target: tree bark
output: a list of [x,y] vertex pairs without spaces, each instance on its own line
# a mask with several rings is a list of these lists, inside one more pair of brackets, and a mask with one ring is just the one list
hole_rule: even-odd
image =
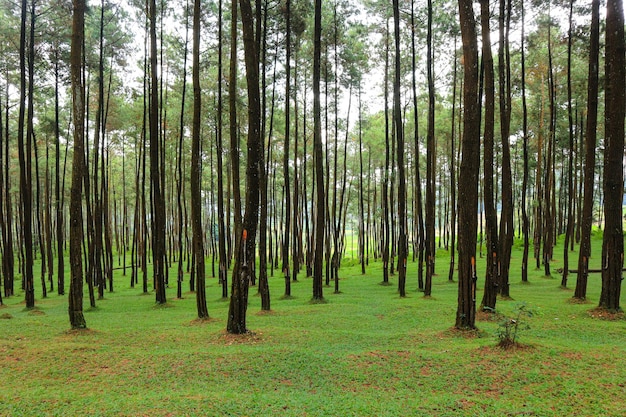
[[406,199],[406,185],[404,159],[404,135],[402,117],[402,111],[400,97],[400,79],[401,67],[400,44],[400,23],[399,0],[393,0],[394,28],[395,52],[394,91],[394,113],[397,147],[396,145],[398,170],[398,223],[399,227],[398,240],[398,285],[400,296],[405,298],[406,294],[406,265],[408,256],[406,224],[407,226]]
[[495,79],[493,58],[491,50],[489,0],[481,0],[482,56],[484,75],[485,112],[484,121],[484,157],[483,166],[484,184],[483,194],[488,254],[486,262],[485,283],[484,291],[480,309],[484,311],[495,311],[499,279],[499,254],[497,218],[494,191],[494,153],[495,109]]
[[455,326],[460,329],[475,329],[476,264],[475,260],[476,252],[477,219],[478,207],[478,178],[480,155],[480,107],[478,89],[478,51],[473,4],[472,0],[458,0],[464,56],[464,112],[462,154],[461,164],[459,174],[459,201],[463,202],[459,207],[459,259],[458,302]]
[[157,304],[166,304],[165,277],[166,260],[165,255],[165,224],[166,220],[164,188],[161,173],[161,147],[159,123],[159,110],[160,106],[159,93],[159,85],[157,61],[156,14],[156,0],[150,0],[149,16],[150,24],[150,62],[151,76],[150,115],[149,119],[150,125],[150,170],[153,204],[152,243],[154,278]]
[[192,73],[193,85],[193,103],[192,148],[190,177],[191,197],[191,208],[193,244],[195,258],[196,280],[196,301],[198,318],[205,319],[209,317],[206,300],[204,237],[202,221],[202,199],[201,178],[202,174],[201,165],[201,138],[200,134],[201,126],[201,98],[200,75],[200,15],[201,11],[200,0],[194,0],[193,21],[193,53]]
[[70,257],[71,277],[68,308],[70,324],[73,329],[79,329],[86,328],[86,323],[83,312],[83,279],[82,256],[83,228],[82,203],[82,184],[84,173],[84,111],[85,107],[84,96],[84,89],[82,77],[82,50],[84,35],[84,26],[85,0],[73,0],[73,17],[70,59],[74,133],[73,131],[74,146],[70,206]]
[[602,251],[602,288],[599,306],[610,311],[620,311],[620,297],[624,256],[624,248],[622,206],[624,185],[623,172],[624,142],[625,92],[625,73],[624,16],[622,0],[609,0],[607,4],[606,27],[606,50],[605,73],[606,84],[605,103],[605,155],[603,184],[605,224]]
[[241,16],[242,20],[247,84],[248,88],[248,137],[247,141],[248,157],[246,168],[246,203],[241,236],[236,236],[237,242],[237,255],[233,272],[232,286],[227,328],[228,333],[239,334],[247,333],[246,320],[246,315],[248,299],[248,285],[254,270],[259,203],[259,179],[263,152],[260,131],[260,100],[259,77],[259,65],[254,33],[254,18],[250,0],[240,0]]
[[323,166],[323,158],[321,128],[320,78],[321,73],[320,69],[321,59],[321,26],[322,0],[315,0],[314,7],[314,46],[313,69],[313,87],[314,101],[313,105],[314,121],[314,152],[315,174],[316,198],[315,244],[313,287],[313,299],[318,301],[323,299],[323,284],[322,280],[323,264],[325,217],[325,196]]
[[435,138],[435,98],[433,50],[432,29],[433,19],[432,0],[428,0],[427,51],[426,63],[427,67],[428,91],[428,112],[427,135],[426,194],[425,211],[426,217],[425,221],[426,229],[425,243],[426,255],[426,276],[424,288],[424,296],[431,296],[432,278],[434,273],[435,259],[435,180],[436,159]]
[[592,0],[592,15],[588,74],[587,99],[587,122],[585,138],[585,156],[583,202],[582,213],[581,236],[579,252],[578,271],[574,297],[580,300],[586,300],[587,283],[589,266],[589,258],[591,254],[591,232],[593,220],[593,206],[596,154],[598,106],[599,72],[599,42],[600,38],[599,29],[600,25],[599,10],[599,0]]

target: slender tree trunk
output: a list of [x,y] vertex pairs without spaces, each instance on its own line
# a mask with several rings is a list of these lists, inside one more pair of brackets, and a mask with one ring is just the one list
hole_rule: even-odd
[[548,76],[550,107],[550,114],[548,144],[546,155],[546,163],[544,177],[544,232],[543,261],[545,276],[551,276],[550,267],[551,262],[555,236],[555,211],[554,200],[555,196],[554,191],[555,186],[554,169],[554,159],[553,150],[555,140],[556,118],[556,83],[554,75],[551,35],[551,25],[548,25]]
[[389,37],[390,39],[388,23],[385,30],[385,65],[384,88],[384,103],[385,125],[385,160],[384,171],[382,181],[382,193],[381,200],[384,219],[381,222],[382,231],[381,238],[382,247],[383,277],[383,284],[387,285],[389,282],[390,232],[391,226],[389,202],[391,193],[389,185],[390,169],[390,146],[389,111],[388,98],[389,94],[388,90],[390,66],[389,61]]
[[451,135],[450,168],[450,200],[451,212],[450,227],[451,231],[450,254],[450,265],[448,277],[448,281],[453,281],[455,266],[456,247],[457,213],[456,184],[456,124],[455,120],[456,110],[457,82],[458,73],[457,66],[457,36],[454,37],[454,59],[452,100],[451,123]]
[[291,14],[291,4],[290,0],[286,0],[285,9],[286,30],[285,41],[285,48],[286,52],[285,61],[285,126],[283,158],[284,203],[285,201],[284,223],[284,232],[282,244],[282,270],[285,282],[285,296],[291,296],[291,282],[289,260],[289,251],[291,224],[291,192],[289,166],[290,146],[290,107],[291,85]]
[[234,267],[227,327],[229,333],[238,334],[247,333],[246,320],[246,315],[248,300],[248,285],[254,270],[256,247],[256,237],[258,222],[259,196],[259,179],[263,152],[260,131],[260,122],[261,118],[260,109],[259,64],[254,35],[254,19],[251,5],[249,0],[240,0],[245,55],[246,75],[248,90],[248,159],[246,169],[247,190],[246,195],[246,204],[241,235],[236,236],[237,246],[237,256]]
[[240,184],[240,166],[239,143],[237,119],[237,46],[238,39],[237,32],[237,21],[238,9],[237,0],[231,0],[231,49],[230,56],[229,91],[229,113],[230,117],[229,121],[230,141],[230,157],[232,184],[232,194],[234,205],[234,211],[233,215],[234,221],[234,234],[236,240],[241,231],[241,215],[242,211],[241,207]]
[[569,271],[569,262],[570,242],[574,237],[574,186],[573,167],[575,147],[574,146],[574,127],[575,127],[573,115],[572,90],[572,78],[571,74],[572,60],[573,11],[574,0],[570,0],[569,9],[568,48],[567,57],[567,84],[568,106],[569,146],[568,152],[569,154],[567,175],[568,195],[566,211],[567,215],[567,223],[564,242],[563,269],[561,287],[566,289]]
[[196,275],[196,302],[198,318],[205,319],[209,317],[206,299],[204,239],[202,221],[202,197],[201,180],[202,176],[201,163],[201,139],[200,135],[201,123],[201,98],[200,75],[200,17],[201,11],[200,0],[194,0],[193,19],[193,54],[192,74],[193,84],[193,113],[191,166],[190,175],[192,228]]
[[480,309],[484,311],[494,311],[496,307],[499,277],[498,273],[500,259],[499,254],[497,218],[494,191],[494,146],[495,114],[495,79],[493,58],[491,50],[490,27],[490,13],[488,0],[481,0],[482,55],[482,59],[484,70],[485,117],[484,124],[484,155],[483,166],[484,184],[483,194],[486,228],[486,237],[488,252],[485,276],[485,286]]
[[400,75],[401,71],[400,40],[400,19],[399,4],[398,0],[393,0],[394,28],[395,52],[394,91],[394,114],[397,146],[398,182],[398,222],[399,226],[398,241],[398,284],[400,296],[405,298],[406,294],[406,265],[408,256],[407,237],[406,188],[406,184],[404,160],[404,136],[400,95]]
[[160,107],[159,96],[159,84],[157,63],[156,8],[155,0],[150,0],[149,16],[150,24],[150,42],[151,46],[150,61],[151,75],[150,118],[150,169],[153,205],[153,217],[152,244],[154,277],[157,303],[162,304],[166,303],[165,278],[166,259],[165,248],[165,225],[166,219],[164,190],[161,173],[161,147],[159,123],[159,111]]
[[[189,33],[189,3],[185,4],[185,39],[183,57],[183,70],[182,83],[181,110],[179,126],[178,151],[177,160],[177,171],[178,175],[177,190],[178,234],[178,256],[177,279],[177,297],[182,299],[182,284],[184,275],[183,266],[183,220],[182,193],[184,184],[183,169],[183,149],[184,127],[185,101],[187,88],[187,84],[186,80],[187,76],[188,35]],[[194,96],[194,104],[195,102],[195,94]]]
[[599,32],[600,20],[599,16],[600,0],[592,0],[592,20],[591,24],[587,95],[587,122],[585,138],[585,154],[584,185],[582,215],[581,236],[578,265],[578,273],[574,297],[580,300],[586,300],[587,283],[589,266],[589,258],[591,254],[591,232],[593,220],[594,186],[596,155],[598,105],[599,73],[599,43],[600,37]]
[[[20,97],[18,127],[18,154],[20,169],[20,191],[22,215],[22,234],[24,253],[23,279],[25,293],[26,309],[35,307],[34,287],[33,264],[32,219],[32,192],[31,169],[31,155],[33,128],[32,120],[33,116],[33,110],[32,105],[28,107],[28,115],[25,116],[26,111],[27,90],[26,51],[27,38],[26,31],[26,20],[28,4],[26,0],[22,0],[22,16],[20,42]],[[30,92],[28,96],[32,97],[34,60],[34,45],[29,50],[29,82]],[[27,126],[26,137],[26,143],[24,143],[24,131],[25,117]],[[34,44],[34,38],[30,38],[30,43]]]
[[472,0],[459,0],[459,10],[464,56],[464,117],[461,164],[459,174],[459,201],[463,202],[459,207],[459,259],[458,302],[455,326],[460,329],[475,329],[476,270],[476,242],[478,202],[478,179],[480,155],[480,109],[478,89],[478,52],[473,5]]
[[70,58],[74,128],[74,149],[70,205],[70,255],[71,277],[68,308],[70,324],[73,329],[79,329],[87,327],[83,312],[83,279],[82,256],[83,228],[82,211],[82,184],[84,173],[84,111],[85,107],[84,96],[84,89],[82,77],[82,48],[84,36],[84,15],[86,6],[84,0],[73,0],[73,13],[72,34]]
[[224,194],[224,183],[223,178],[224,174],[223,163],[223,123],[222,119],[223,107],[222,79],[223,65],[222,41],[223,37],[223,10],[222,0],[219,0],[218,11],[218,75],[217,88],[218,92],[217,109],[217,132],[216,145],[217,169],[218,231],[219,271],[219,281],[222,287],[222,298],[228,298],[228,261],[226,247],[226,242],[227,234],[225,225]]
[[[14,268],[13,211],[10,194],[11,185],[9,149],[9,89],[5,88],[5,105],[4,109],[5,113],[4,122],[4,156],[5,154],[4,166],[0,169],[4,169],[4,194],[0,197],[3,198],[6,205],[5,212],[5,233],[3,237],[3,247],[13,249],[11,250],[4,250],[3,255],[3,273],[5,286],[4,291],[6,297],[14,296]],[[8,73],[5,79],[8,79]]]
[[513,186],[511,167],[510,147],[509,138],[510,134],[511,102],[509,37],[511,9],[511,0],[500,0],[499,37],[498,61],[499,83],[500,125],[502,152],[502,205],[499,235],[500,251],[499,256],[500,276],[499,291],[503,297],[509,297],[509,272],[514,233],[513,215],[514,211],[512,194]]
[[521,92],[522,96],[523,126],[523,180],[522,185],[521,208],[523,239],[524,242],[522,260],[522,281],[527,283],[528,279],[529,236],[529,221],[526,204],[529,175],[528,140],[528,113],[526,97],[525,54],[524,42],[525,40],[525,13],[523,0],[522,0],[521,9],[522,14],[521,39]]
[[606,138],[603,186],[604,194],[604,208],[605,222],[602,252],[602,288],[599,306],[610,311],[620,311],[620,299],[623,263],[624,263],[623,213],[622,207],[624,184],[623,174],[624,166],[624,123],[626,102],[624,93],[625,87],[624,24],[624,14],[622,0],[609,0],[607,4],[606,27],[606,51],[605,74],[606,83],[605,106],[605,130]]
[[321,55],[321,28],[322,0],[315,0],[314,5],[314,46],[313,69],[313,87],[314,101],[313,105],[314,121],[314,156],[315,170],[316,202],[315,245],[313,287],[313,300],[323,300],[323,290],[322,281],[325,219],[326,215],[325,210],[325,197],[323,167],[323,159],[321,129],[320,77]]
[[[259,225],[259,280],[258,291],[261,298],[261,309],[268,312],[271,308],[271,303],[267,269],[267,255],[268,241],[267,237],[268,223],[268,186],[267,175],[269,159],[269,150],[267,160],[264,152],[261,158],[262,162],[262,167],[259,178],[261,197],[261,203]],[[266,124],[267,96],[264,92],[266,91],[266,75],[267,67],[266,63],[267,45],[267,14],[268,1],[264,1],[263,15],[262,36],[262,58],[261,62],[262,68],[261,82],[262,86],[261,109],[261,138],[265,141],[266,129]],[[267,140],[268,147],[271,141]]]
[[424,296],[431,296],[432,278],[434,273],[435,259],[435,175],[436,160],[435,139],[435,96],[433,58],[434,56],[432,34],[433,15],[432,4],[432,0],[428,0],[428,18],[427,41],[427,57],[428,101],[427,155],[426,204],[426,277],[424,289]]
[[415,21],[415,7],[414,0],[411,0],[411,22],[412,32],[411,39],[412,81],[413,114],[414,120],[414,142],[415,164],[416,211],[417,225],[418,255],[418,289],[424,291],[423,267],[425,243],[424,228],[424,222],[421,185],[420,164],[419,123],[418,114],[418,103],[416,75],[416,48],[415,33],[417,28]]

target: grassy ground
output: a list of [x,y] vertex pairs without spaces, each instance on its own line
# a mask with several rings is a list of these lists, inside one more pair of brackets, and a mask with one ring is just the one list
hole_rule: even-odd
[[448,259],[440,257],[431,299],[416,291],[415,264],[409,264],[409,296],[399,299],[395,286],[380,286],[381,267],[373,264],[364,277],[355,266],[342,269],[341,295],[325,288],[326,304],[310,304],[311,280],[303,278],[292,286],[294,298],[281,300],[283,281],[279,276],[271,279],[273,312],[261,315],[259,297],[251,296],[248,319],[253,334],[233,338],[224,332],[227,310],[215,279],[208,280],[210,322],[195,322],[195,297],[190,292],[175,300],[175,288],[170,289],[167,307],[155,307],[153,294],[142,295],[139,289],[128,289],[127,278],[118,276],[116,293],[108,293],[95,310],[85,311],[89,331],[68,332],[67,299],[56,295],[38,301],[36,310],[25,311],[21,294],[6,300],[0,311],[0,416],[524,416],[623,416],[626,408],[626,349],[624,342],[626,320],[605,320],[592,311],[599,297],[599,275],[591,278],[588,304],[569,303],[573,291],[559,288],[560,277],[548,278],[531,268],[529,285],[519,282],[519,253],[515,253],[511,291],[513,300],[498,300],[498,313],[509,317],[518,303],[524,302],[537,313],[527,321],[531,328],[519,334],[523,347],[507,350],[496,348],[498,320],[480,320],[478,333],[470,336],[452,330],[456,308],[456,284],[447,282]]

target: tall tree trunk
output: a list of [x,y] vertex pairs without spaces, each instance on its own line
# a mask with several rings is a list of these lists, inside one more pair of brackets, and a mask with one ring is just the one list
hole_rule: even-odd
[[434,273],[435,259],[435,175],[436,160],[435,139],[435,95],[433,59],[434,55],[433,46],[432,31],[433,19],[432,0],[428,0],[428,18],[427,41],[427,55],[426,59],[428,86],[428,115],[427,138],[427,157],[426,202],[425,206],[426,218],[426,276],[424,290],[424,296],[431,296],[432,278]]
[[509,275],[510,263],[514,234],[513,212],[514,212],[512,191],[513,187],[509,138],[510,134],[511,104],[511,85],[509,41],[511,6],[511,0],[500,0],[499,35],[498,63],[499,83],[500,123],[502,154],[502,205],[499,236],[500,251],[499,255],[500,275],[499,292],[504,297],[509,297]]
[[619,311],[622,274],[624,260],[623,211],[622,207],[624,184],[623,174],[624,166],[623,160],[624,154],[624,123],[626,102],[624,93],[625,82],[624,21],[623,0],[609,0],[607,4],[606,25],[606,51],[605,74],[606,83],[605,106],[605,131],[606,137],[603,186],[604,194],[604,206],[605,224],[602,251],[602,288],[599,306],[610,311]]
[[485,116],[484,127],[484,155],[483,166],[484,184],[483,194],[486,228],[486,238],[488,250],[485,277],[485,286],[480,309],[484,311],[494,311],[496,307],[499,277],[498,273],[500,259],[499,255],[497,217],[494,192],[494,153],[495,109],[495,79],[493,58],[491,50],[489,0],[481,0],[482,56],[484,71]]
[[233,212],[234,223],[235,239],[237,240],[241,230],[241,214],[242,216],[240,189],[240,163],[239,140],[237,120],[237,46],[238,39],[237,30],[237,21],[238,9],[237,0],[231,0],[231,40],[229,85],[229,109],[230,155],[230,159],[232,183],[232,193],[234,205],[234,214]]
[[227,279],[228,275],[228,263],[226,247],[226,242],[227,234],[225,224],[224,195],[224,183],[223,178],[224,174],[223,165],[223,123],[222,119],[223,105],[222,80],[223,64],[222,44],[223,34],[223,7],[222,0],[219,0],[218,11],[218,75],[217,88],[218,92],[217,109],[217,132],[216,145],[217,169],[218,231],[219,271],[219,282],[222,287],[222,297],[227,299],[228,293]]
[[[269,160],[269,150],[267,160],[264,152],[261,158],[262,162],[262,167],[259,180],[261,196],[260,195],[261,202],[259,224],[259,277],[258,292],[261,298],[261,309],[268,312],[271,308],[271,302],[267,270],[268,238],[267,234],[268,226],[268,186],[267,175]],[[260,65],[262,65],[261,83],[262,87],[261,108],[261,138],[265,141],[266,129],[266,124],[267,96],[265,93],[267,79],[266,75],[267,69],[266,61],[267,51],[267,35],[268,1],[266,0],[263,7],[263,18],[261,48],[262,48]],[[267,141],[269,147],[270,140]]]
[[99,174],[100,152],[101,147],[100,139],[104,140],[104,135],[100,136],[103,130],[104,98],[104,0],[101,0],[100,9],[99,42],[99,55],[97,81],[98,90],[97,103],[94,131],[93,154],[93,205],[94,209],[92,222],[94,233],[92,245],[90,245],[90,256],[92,260],[93,280],[98,289],[98,298],[103,300],[105,283],[104,279],[102,266],[103,236],[103,213],[102,203],[100,197],[101,191],[99,183]]
[[448,277],[448,281],[453,281],[455,266],[456,247],[457,213],[456,184],[456,124],[455,118],[456,112],[457,80],[458,75],[457,64],[457,37],[455,34],[454,39],[454,59],[452,100],[451,123],[450,177],[450,202],[451,210],[450,227],[451,231],[450,254],[450,265]]
[[156,302],[160,304],[166,303],[165,278],[165,224],[166,220],[164,188],[161,173],[161,147],[159,123],[159,111],[160,107],[159,92],[159,83],[157,63],[156,10],[155,0],[150,0],[149,16],[150,24],[150,42],[151,46],[150,61],[151,76],[150,115],[149,119],[150,125],[150,171],[152,190],[153,207],[152,236],[153,268],[156,296]]
[[61,176],[60,167],[60,125],[59,76],[59,59],[57,53],[55,63],[55,123],[54,127],[55,139],[55,197],[56,219],[56,232],[57,254],[57,292],[60,296],[65,294],[64,248],[63,207],[61,203],[61,197],[60,180]]
[[[13,208],[11,202],[10,194],[11,184],[10,177],[9,139],[9,89],[5,88],[5,104],[4,109],[5,113],[4,122],[4,152],[5,156],[4,165],[1,169],[4,169],[4,194],[0,197],[4,199],[6,205],[5,212],[5,232],[3,238],[3,247],[14,249],[13,230]],[[4,291],[7,297],[14,295],[14,250],[4,250],[2,258],[4,282],[5,286]],[[8,73],[5,79],[8,79]]]
[[543,261],[545,276],[551,276],[550,267],[554,245],[555,223],[554,190],[555,186],[554,169],[554,157],[553,152],[555,139],[556,119],[556,83],[554,75],[551,33],[552,26],[548,24],[548,75],[550,110],[550,114],[548,143],[546,155],[546,163],[544,177],[544,228],[543,239],[544,243],[543,250]]
[[[34,287],[33,264],[32,219],[32,192],[31,169],[31,155],[33,128],[32,120],[33,116],[32,100],[28,110],[28,115],[25,115],[26,111],[27,90],[26,49],[27,40],[26,29],[26,20],[28,4],[26,0],[22,0],[22,15],[20,41],[20,97],[18,127],[18,154],[20,169],[20,188],[21,206],[23,219],[22,236],[24,252],[23,278],[25,294],[26,308],[31,308],[35,307]],[[30,46],[29,51],[29,97],[32,97],[34,62],[34,46]],[[24,143],[24,131],[25,117],[27,126],[26,137],[26,143]],[[30,44],[34,44],[34,38],[30,38]]]
[[459,205],[459,259],[458,302],[455,326],[460,329],[475,329],[476,268],[476,245],[478,198],[478,179],[480,155],[480,107],[478,89],[479,69],[478,60],[478,49],[472,0],[459,0],[459,12],[464,55],[464,107],[462,151],[462,156],[459,174],[459,201],[464,203]]
[[314,122],[314,152],[315,174],[316,198],[315,244],[313,287],[313,300],[323,300],[323,288],[322,283],[325,219],[326,215],[325,210],[325,199],[321,126],[320,80],[321,52],[321,28],[322,0],[315,0],[314,7],[314,46],[313,69],[313,88],[314,100],[313,104]]
[[424,291],[423,267],[425,243],[424,228],[424,220],[422,198],[420,167],[420,158],[418,105],[417,87],[416,76],[416,47],[415,34],[417,29],[415,21],[415,7],[414,0],[411,0],[411,21],[412,33],[411,37],[412,87],[414,127],[414,142],[415,164],[415,179],[416,199],[415,206],[417,222],[418,258],[418,289]]
[[[178,233],[178,256],[177,279],[177,297],[182,299],[182,284],[184,275],[183,264],[183,210],[182,199],[184,179],[183,176],[183,149],[184,127],[185,101],[187,88],[187,84],[186,80],[187,76],[188,35],[189,33],[189,3],[185,4],[185,39],[183,55],[183,71],[182,82],[181,111],[179,125],[178,152],[177,159],[177,172],[178,176],[176,197],[177,195]],[[195,104],[195,94],[194,96],[194,106]]]
[[291,6],[290,0],[286,0],[285,9],[286,30],[285,41],[285,48],[286,52],[285,61],[285,132],[284,137],[283,160],[284,202],[285,200],[284,225],[284,232],[282,246],[282,270],[285,282],[285,296],[291,296],[291,282],[289,260],[289,253],[291,222],[291,192],[289,168],[290,144],[290,107],[291,85]]
[[574,237],[574,186],[573,167],[575,147],[574,146],[574,127],[575,127],[573,115],[572,90],[572,78],[571,74],[572,60],[573,11],[574,0],[570,0],[569,9],[568,43],[567,56],[567,86],[569,139],[567,180],[568,188],[568,194],[566,211],[567,215],[567,223],[564,242],[563,269],[561,287],[566,289],[569,270],[569,260],[570,242]]
[[256,235],[258,226],[259,194],[259,179],[263,152],[260,131],[260,122],[261,118],[260,109],[259,64],[254,35],[254,18],[251,5],[249,0],[240,0],[245,57],[246,75],[248,90],[248,136],[247,140],[248,158],[246,168],[246,199],[242,233],[236,237],[237,247],[233,275],[227,327],[229,333],[238,334],[247,333],[246,320],[246,315],[248,300],[248,285],[254,270],[256,247]]
[[362,128],[363,124],[362,115],[362,94],[361,85],[359,81],[358,94],[359,103],[358,140],[359,166],[359,218],[358,249],[359,259],[361,266],[361,274],[365,276],[366,270],[366,253],[367,249],[365,244],[366,240],[365,234],[366,233],[364,198],[365,200],[363,183],[364,179],[363,164],[363,141]]
[[381,201],[383,213],[383,218],[381,222],[382,231],[381,235],[383,270],[383,284],[389,284],[390,232],[391,226],[389,200],[392,193],[389,186],[390,178],[390,144],[389,111],[389,106],[388,101],[389,93],[388,89],[390,68],[389,59],[390,50],[389,41],[390,36],[387,22],[385,32],[385,65],[384,88],[385,140],[385,160],[384,171],[382,181],[382,192]]
[[399,0],[393,0],[394,28],[395,52],[394,91],[394,114],[397,146],[398,182],[398,222],[399,226],[398,241],[398,284],[400,296],[405,298],[406,294],[406,266],[408,255],[407,239],[406,186],[404,159],[404,136],[400,95],[400,79],[401,67],[400,44],[400,23]]
[[84,15],[86,6],[84,0],[73,0],[73,16],[70,60],[74,133],[73,131],[74,144],[73,165],[70,204],[70,256],[71,276],[68,308],[70,324],[73,329],[79,329],[87,327],[83,312],[83,279],[82,256],[83,229],[82,208],[82,184],[84,173],[84,113],[85,109],[83,80],[82,79],[82,50],[84,35]]
[[574,297],[580,300],[586,300],[587,283],[589,266],[589,258],[591,254],[591,232],[593,220],[594,186],[596,155],[598,104],[599,74],[599,60],[600,20],[599,16],[600,0],[592,0],[592,20],[591,24],[587,95],[587,122],[585,138],[585,160],[581,236],[578,265],[578,273]]
[[523,180],[522,185],[521,208],[523,239],[524,243],[523,247],[522,264],[522,281],[527,283],[528,279],[529,234],[529,222],[526,203],[529,175],[528,144],[528,114],[526,96],[525,56],[525,50],[524,46],[525,36],[525,13],[523,0],[522,0],[521,9],[522,16],[521,35],[521,92],[522,96],[523,126]]
[[194,0],[193,21],[193,59],[192,68],[193,90],[193,112],[191,168],[190,173],[192,228],[196,275],[196,302],[198,318],[204,319],[209,317],[206,299],[205,268],[205,259],[203,238],[201,180],[202,176],[201,163],[201,139],[200,135],[201,123],[201,98],[200,75],[200,15],[201,11],[200,0]]

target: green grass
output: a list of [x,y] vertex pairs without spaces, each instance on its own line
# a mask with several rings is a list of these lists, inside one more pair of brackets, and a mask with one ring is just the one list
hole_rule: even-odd
[[[175,288],[168,289],[168,308],[155,308],[154,294],[143,296],[140,288],[129,289],[127,277],[116,276],[116,291],[97,303],[97,309],[85,311],[88,331],[69,332],[66,297],[38,298],[36,311],[25,310],[22,294],[5,300],[0,316],[0,416],[576,416],[622,416],[626,407],[626,321],[594,318],[590,312],[596,306],[600,290],[599,275],[591,275],[588,304],[571,303],[572,290],[560,289],[560,277],[548,278],[531,267],[529,285],[519,281],[520,252],[514,252],[511,300],[498,300],[497,311],[506,316],[522,301],[539,314],[529,319],[530,328],[519,335],[524,347],[508,350],[496,348],[497,320],[478,321],[479,333],[469,336],[452,330],[456,309],[456,284],[447,282],[448,259],[439,256],[432,298],[426,299],[416,289],[416,265],[409,264],[408,297],[397,296],[395,276],[392,286],[381,286],[381,265],[370,265],[367,276],[361,276],[358,266],[342,269],[341,295],[325,287],[326,304],[310,304],[312,281],[303,277],[292,286],[293,298],[283,300],[283,277],[271,278],[272,313],[260,314],[260,298],[255,296],[256,288],[251,288],[248,325],[253,334],[233,337],[225,333],[227,306],[215,279],[209,279],[207,290],[211,321],[196,322],[194,293],[185,293],[183,299],[175,299]],[[560,259],[563,251],[558,247],[554,256]]]

